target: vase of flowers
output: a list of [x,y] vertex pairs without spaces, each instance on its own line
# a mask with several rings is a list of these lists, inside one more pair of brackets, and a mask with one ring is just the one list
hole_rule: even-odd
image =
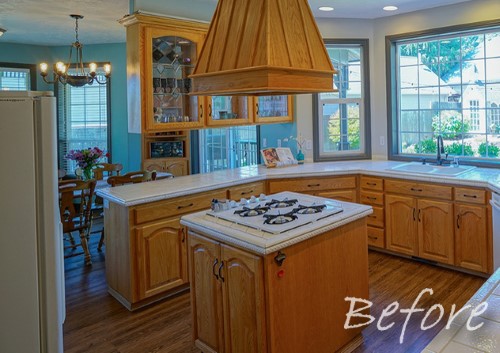
[[86,180],[92,179],[92,170],[96,165],[100,163],[103,157],[109,157],[109,153],[106,153],[98,147],[89,148],[80,150],[71,150],[64,158],[75,161],[77,165],[81,170],[83,179]]
[[305,157],[302,151],[305,141],[305,137],[304,139],[300,133],[298,136],[299,137],[291,136],[282,140],[287,141],[295,141],[297,146],[297,151],[296,158],[298,162],[298,164],[303,164],[304,162]]

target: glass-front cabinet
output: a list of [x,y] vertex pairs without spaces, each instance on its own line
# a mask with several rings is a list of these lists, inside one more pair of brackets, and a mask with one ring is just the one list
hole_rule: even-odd
[[293,122],[293,115],[292,96],[283,95],[281,96],[261,96],[253,98],[253,106],[255,110],[255,123],[268,123],[289,122]]
[[146,73],[148,77],[145,84],[146,92],[146,124],[147,130],[167,130],[193,128],[204,126],[205,112],[202,97],[190,96],[191,86],[191,80],[188,76],[193,72],[202,38],[197,38],[192,36],[170,35],[164,30],[155,28],[148,28],[146,38],[146,56],[150,61],[150,66]]
[[207,126],[217,126],[240,125],[249,124],[253,122],[253,105],[250,98],[245,96],[214,96],[210,97],[207,97]]

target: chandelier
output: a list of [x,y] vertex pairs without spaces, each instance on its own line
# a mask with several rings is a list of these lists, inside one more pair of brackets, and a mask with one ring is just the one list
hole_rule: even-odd
[[[99,84],[105,84],[108,80],[111,74],[111,64],[106,64],[103,66],[104,70],[105,80],[101,81],[98,79],[96,71],[97,67],[97,63],[89,63],[89,73],[84,71],[82,49],[84,45],[79,42],[78,33],[78,20],[83,19],[81,15],[72,14],[69,16],[75,19],[75,36],[76,40],[71,46],[69,56],[68,63],[58,62],[56,63],[52,81],[47,80],[47,75],[48,63],[40,63],[41,76],[45,82],[51,84],[58,81],[63,84],[68,84],[75,87],[80,87],[87,84],[91,84],[95,81]],[[73,48],[75,50],[76,56],[76,62],[72,65]]]

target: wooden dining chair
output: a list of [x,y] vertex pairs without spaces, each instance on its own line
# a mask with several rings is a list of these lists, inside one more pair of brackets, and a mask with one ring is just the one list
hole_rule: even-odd
[[103,180],[104,176],[110,177],[111,176],[120,175],[120,173],[123,169],[123,165],[119,163],[114,164],[112,163],[99,163],[93,171],[94,177],[97,180]]
[[66,175],[66,171],[63,169],[58,169],[58,180],[62,180]]
[[[81,246],[85,256],[84,260],[86,265],[91,265],[91,258],[87,241],[90,234],[92,223],[92,201],[96,184],[96,180],[92,179],[88,181],[76,180],[69,180],[59,181],[58,187],[59,193],[60,218],[63,226],[63,233],[69,236],[71,244],[71,249],[77,246]],[[72,236],[71,232],[78,232],[80,237],[80,244],[75,244],[74,240]]]
[[117,176],[108,177],[107,183],[113,187],[121,185],[134,183],[139,183],[156,180],[156,171],[150,171],[144,170],[142,171],[130,172],[123,175]]

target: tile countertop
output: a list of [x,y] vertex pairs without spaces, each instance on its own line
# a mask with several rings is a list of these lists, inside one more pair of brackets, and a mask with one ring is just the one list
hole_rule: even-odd
[[[500,267],[483,285],[467,303],[470,307],[454,319],[449,329],[443,329],[422,352],[425,353],[473,353],[490,352],[488,353],[500,352]],[[470,332],[466,326],[467,321],[470,317],[471,311],[483,302],[487,302],[488,306],[484,312],[478,316],[473,317],[469,326],[473,327],[482,323],[482,327]]]
[[121,205],[130,206],[206,191],[267,179],[324,176],[331,176],[347,174],[362,174],[386,177],[391,177],[419,181],[437,182],[448,184],[488,187],[493,191],[500,193],[500,170],[493,168],[476,168],[463,174],[452,177],[440,175],[402,173],[389,169],[406,162],[386,161],[363,160],[357,161],[309,163],[301,165],[279,168],[273,168],[269,169],[263,166],[253,166],[179,177],[138,184],[127,185],[97,190],[97,194],[107,200]]

